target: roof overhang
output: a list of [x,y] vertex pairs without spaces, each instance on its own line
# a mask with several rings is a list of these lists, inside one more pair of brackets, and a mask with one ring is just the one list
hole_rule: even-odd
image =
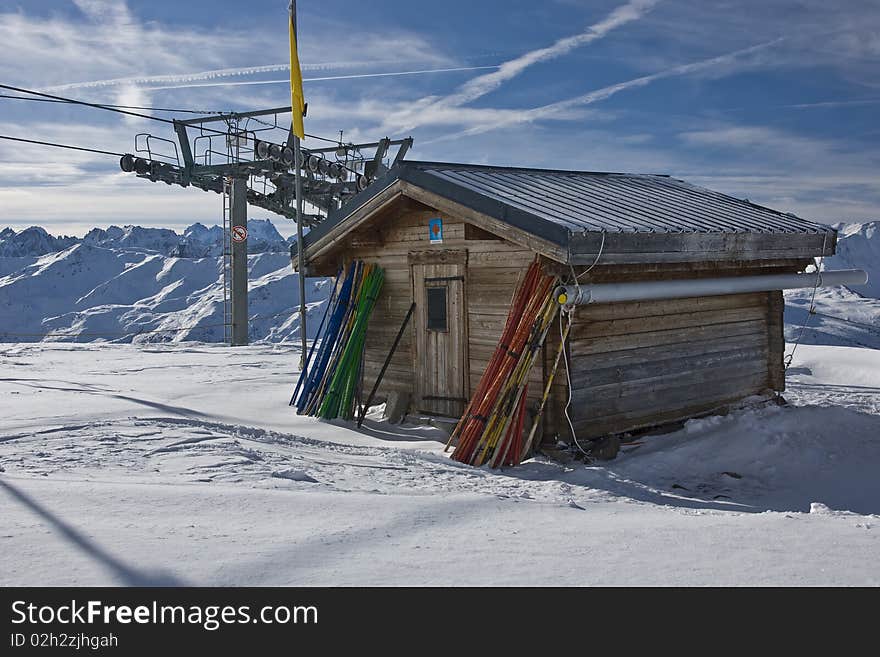
[[403,162],[398,164],[308,234],[305,239],[309,260],[320,257],[343,245],[341,239],[402,197],[411,198],[448,215],[457,217],[558,262],[573,265],[592,264],[598,257],[602,264],[615,264],[802,259],[835,254],[837,233],[832,229],[809,232],[735,231],[683,231],[679,232],[607,231],[592,230],[579,232],[425,171],[417,163]]
[[[558,262],[568,263],[568,252],[564,245],[539,237],[517,227],[510,222],[497,219],[460,202],[438,194],[409,180],[410,176],[389,177],[387,185],[376,184],[364,193],[371,192],[367,198],[360,199],[357,207],[340,217],[335,216],[308,234],[305,239],[308,260],[321,257],[342,246],[340,240],[347,234],[370,221],[372,217],[404,197],[412,199],[437,210],[441,213],[459,218],[521,246],[527,248]],[[569,231],[562,231],[567,241]],[[293,257],[294,266],[298,266],[297,258]]]

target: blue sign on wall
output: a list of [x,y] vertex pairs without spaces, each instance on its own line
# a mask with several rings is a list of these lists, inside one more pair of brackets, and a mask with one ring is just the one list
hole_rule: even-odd
[[443,241],[442,222],[442,218],[431,218],[428,225],[429,231],[429,239],[431,244],[441,244]]

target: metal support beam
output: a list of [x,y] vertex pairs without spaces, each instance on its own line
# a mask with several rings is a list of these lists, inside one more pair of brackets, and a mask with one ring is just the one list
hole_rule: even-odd
[[[232,346],[247,345],[249,336],[248,313],[248,279],[247,238],[242,241],[231,240],[232,256],[232,282],[231,289],[232,311]],[[244,227],[246,235],[247,225],[247,178],[236,177],[231,180],[231,204],[230,229],[234,237],[237,226]]]
[[194,161],[190,143],[185,124],[174,119],[173,125],[176,135],[177,135],[184,163],[184,167],[186,171],[191,171],[194,165]]
[[378,142],[373,159],[366,162],[364,168],[364,173],[368,178],[372,178],[378,175],[383,168],[382,161],[390,147],[391,141],[387,136]]
[[698,297],[803,288],[828,287],[839,285],[864,285],[869,277],[863,270],[840,270],[806,273],[783,274],[701,279],[692,279],[562,286],[556,289],[557,302],[563,305],[584,305],[592,303],[602,303]]
[[403,161],[408,151],[413,145],[413,137],[409,137],[403,140],[397,153],[392,163],[392,167],[398,164]]
[[290,106],[261,110],[244,112],[232,112],[194,118],[193,119],[179,120],[177,122],[187,125],[199,125],[205,123],[223,121],[277,114],[289,113],[292,110]]
[[[341,147],[350,150],[366,149],[381,146],[385,140],[375,142],[352,144],[345,143],[329,147],[314,148],[302,149],[311,154],[318,154],[335,152]],[[402,145],[408,142],[407,150],[412,145],[413,137],[394,140],[388,140],[388,146]]]

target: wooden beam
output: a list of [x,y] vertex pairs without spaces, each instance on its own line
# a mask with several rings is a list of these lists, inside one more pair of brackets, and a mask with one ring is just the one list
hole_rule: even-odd
[[326,253],[342,246],[341,239],[351,231],[372,218],[374,214],[388,207],[403,196],[401,189],[401,182],[397,181],[371,199],[352,214],[333,227],[329,232],[313,243],[308,244],[308,259],[321,257]]
[[[578,437],[584,439],[599,437],[611,433],[619,433],[656,427],[703,416],[722,414],[741,404],[743,398],[738,393],[682,407],[653,413],[640,417],[631,414],[613,415],[589,419],[574,423]],[[766,400],[772,397],[771,391],[759,391],[754,395]],[[568,433],[568,427],[564,422],[561,427],[562,432]]]
[[448,250],[426,251],[411,252],[407,254],[407,261],[409,265],[418,264],[457,264],[466,265],[468,260],[468,255],[467,250],[459,249],[446,249]]
[[770,388],[780,392],[785,390],[785,372],[784,359],[785,345],[783,316],[784,308],[784,299],[782,291],[768,292],[768,320],[767,324],[768,332],[768,367]]

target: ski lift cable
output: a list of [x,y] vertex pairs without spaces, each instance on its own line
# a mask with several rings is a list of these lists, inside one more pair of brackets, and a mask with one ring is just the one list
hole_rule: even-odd
[[[140,106],[109,104],[102,104],[103,107],[118,109],[127,109],[177,113],[196,114],[224,114],[229,113],[232,111],[210,110],[202,110],[145,106]],[[42,98],[8,94],[0,94],[0,98],[7,99],[60,104],[70,104],[72,101],[66,99]]]
[[[1,97],[35,101],[63,103],[79,105],[161,122],[174,125],[173,120],[163,118],[131,111],[133,109],[201,114],[225,114],[226,112],[214,110],[201,112],[196,110],[192,110],[115,105],[89,102],[8,85],[0,84],[0,88],[22,94],[29,94],[37,98],[6,95]],[[305,136],[332,143],[339,143],[337,140],[310,134]],[[226,135],[226,132],[201,126],[203,131]]]
[[121,157],[125,154],[97,149],[96,149],[39,140],[34,140],[4,135],[0,135],[0,139],[5,140],[33,144],[65,149]]

